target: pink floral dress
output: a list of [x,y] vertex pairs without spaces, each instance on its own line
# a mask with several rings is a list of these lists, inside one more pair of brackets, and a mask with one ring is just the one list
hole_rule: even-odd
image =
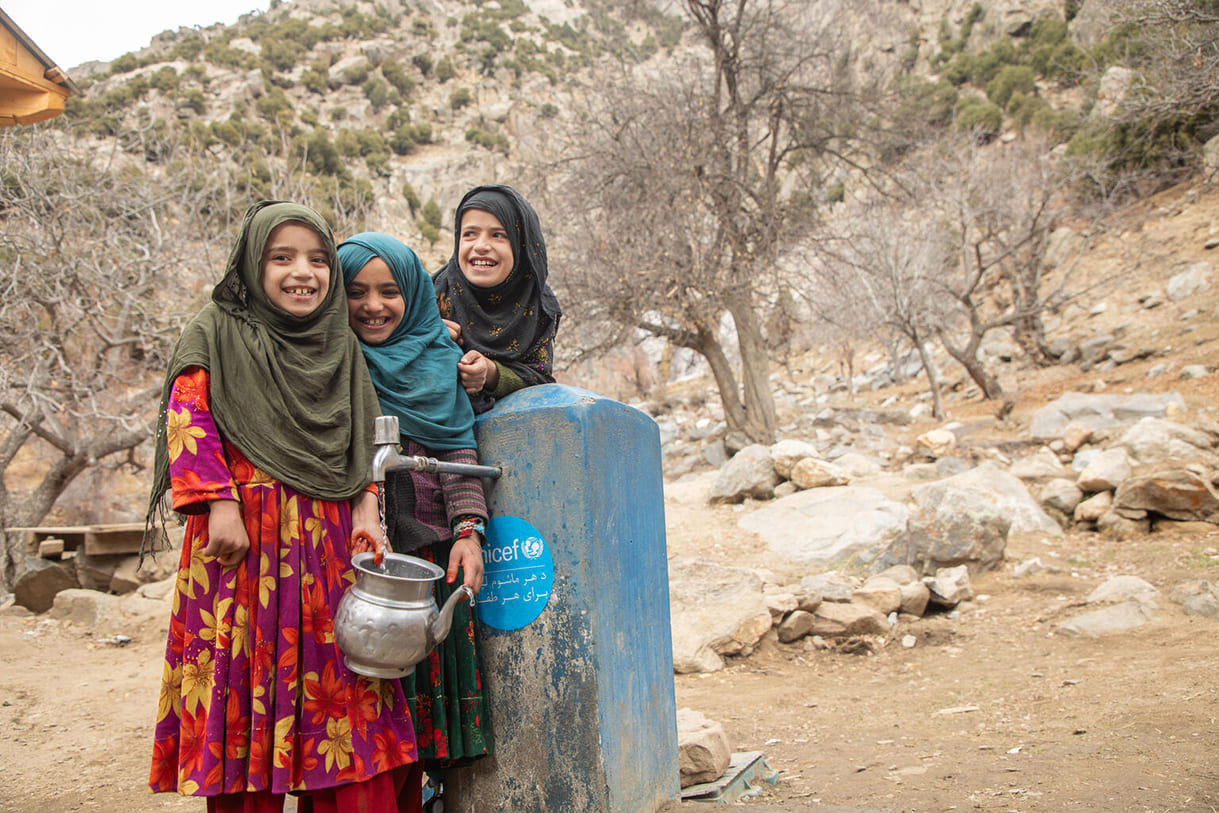
[[[175,591],[158,708],[150,783],[152,790],[206,796],[247,791],[284,792],[321,789],[361,781],[417,760],[412,721],[398,681],[362,677],[346,669],[334,638],[333,619],[339,600],[354,577],[347,546],[352,527],[349,503],[309,498],[262,472],[220,436],[208,407],[208,372],[192,367],[176,380],[167,406],[168,444],[174,509],[189,514]],[[245,561],[228,569],[201,553],[208,543],[208,502],[217,499],[239,499],[250,545]]]

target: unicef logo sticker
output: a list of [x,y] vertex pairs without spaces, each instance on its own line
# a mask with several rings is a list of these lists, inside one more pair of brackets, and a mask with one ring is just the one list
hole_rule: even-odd
[[482,552],[485,573],[483,586],[477,598],[477,615],[486,626],[505,631],[519,629],[534,621],[547,605],[553,586],[553,559],[539,531],[526,521],[516,517],[492,517],[487,526],[486,540]]
[[538,559],[545,551],[545,546],[540,537],[531,537],[521,542],[521,550],[524,556],[528,559]]

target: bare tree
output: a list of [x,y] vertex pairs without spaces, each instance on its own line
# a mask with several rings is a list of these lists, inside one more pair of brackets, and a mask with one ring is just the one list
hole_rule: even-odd
[[[778,259],[814,227],[829,172],[844,172],[863,112],[849,73],[849,46],[838,37],[831,19],[814,17],[823,7],[775,0],[687,0],[683,5],[702,50],[658,69],[650,62],[598,93],[577,138],[583,154],[566,168],[559,205],[567,217],[580,223],[557,248],[566,254],[564,281],[567,302],[582,325],[597,326],[597,340],[584,346],[589,352],[611,347],[639,329],[703,355],[715,379],[728,425],[756,442],[772,442],[776,427],[766,332],[767,314],[785,299]],[[740,362],[735,364],[723,331],[730,324]]]
[[[0,133],[0,163],[4,168],[0,197],[0,253],[3,269],[0,316],[0,474],[9,472],[20,454],[33,452],[41,463],[32,488],[22,489],[5,479],[0,482],[0,519],[6,527],[38,524],[73,478],[96,465],[139,466],[136,448],[149,438],[168,347],[178,333],[178,315],[189,312],[200,275],[217,266],[208,241],[199,241],[196,198],[207,185],[207,179],[154,175],[116,150],[97,154],[51,127]],[[15,552],[8,548],[0,577],[9,575]]]
[[1218,129],[1214,123],[1215,112],[1219,107],[1219,8],[1207,0],[1109,0],[1108,5],[1114,10],[1116,21],[1128,27],[1127,34],[1139,46],[1130,49],[1126,57],[1140,70],[1132,93],[1126,94],[1121,106],[1120,119],[1170,122],[1191,119],[1209,122],[1207,132],[1213,136]]
[[[184,321],[202,305],[227,256],[236,220],[261,194],[251,192],[238,164],[221,152],[203,151],[185,135],[171,136],[152,127],[136,128],[116,139],[102,142],[75,139],[66,124],[0,132],[0,255],[4,268],[0,311],[0,476],[33,451],[42,462],[33,486],[23,489],[0,477],[0,521],[6,527],[37,525],[76,477],[93,466],[142,467],[138,447],[150,438],[168,353]],[[309,204],[340,219],[334,226],[351,231],[369,208],[363,197],[299,180],[302,176],[289,161],[282,177],[275,176],[274,191]],[[0,584],[11,574],[20,554],[7,539]]]
[[[860,206],[852,216],[843,216],[838,225],[843,238],[823,247],[809,298],[820,319],[833,326],[843,335],[871,340],[904,337],[919,356],[933,400],[933,414],[941,419],[945,415],[940,381],[930,345],[936,338],[938,328],[951,318],[951,299],[943,288],[944,270],[952,265],[951,247],[947,233],[925,222],[923,208],[910,199],[886,198]],[[900,360],[892,349],[890,353],[896,379],[900,374]]]

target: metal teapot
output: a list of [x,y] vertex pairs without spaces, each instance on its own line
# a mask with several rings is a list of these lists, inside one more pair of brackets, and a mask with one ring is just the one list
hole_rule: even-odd
[[351,558],[357,577],[339,602],[334,622],[335,637],[347,667],[356,674],[379,678],[400,678],[410,674],[435,646],[446,638],[450,630],[453,612],[458,602],[465,598],[474,603],[473,592],[464,585],[455,590],[439,611],[432,595],[432,584],[446,573],[441,567],[417,557],[395,553],[385,553],[381,564],[375,563],[376,553],[357,553]]

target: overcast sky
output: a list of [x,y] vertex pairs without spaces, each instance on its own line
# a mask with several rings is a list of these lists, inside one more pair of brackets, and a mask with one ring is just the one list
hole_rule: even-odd
[[205,27],[217,22],[232,24],[245,12],[269,9],[270,0],[102,0],[0,0],[0,7],[56,65],[70,73],[72,68],[91,60],[110,61],[125,53],[145,47],[154,36],[168,29],[196,26]]

